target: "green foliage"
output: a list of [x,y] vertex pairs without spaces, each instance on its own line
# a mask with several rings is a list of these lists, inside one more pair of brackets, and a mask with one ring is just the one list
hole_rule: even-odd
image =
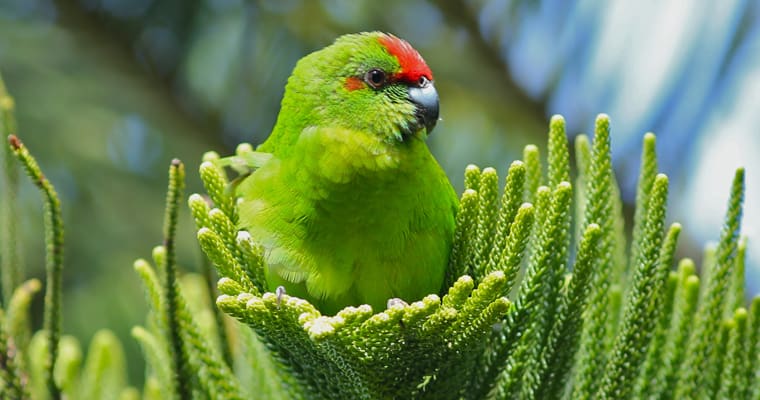
[[193,193],[187,201],[196,223],[198,243],[219,276],[213,288],[210,268],[201,275],[180,273],[175,238],[184,182],[183,164],[176,159],[170,167],[163,244],[153,249],[153,263],[140,258],[133,265],[145,288],[149,311],[144,325],[131,332],[142,348],[148,365],[143,392],[127,386],[122,345],[108,330],[96,333],[85,355],[76,339],[60,334],[60,284],[63,232],[57,195],[19,140],[12,136],[10,146],[46,199],[48,275],[46,279],[45,328],[29,337],[28,306],[41,283],[4,270],[3,279],[13,279],[13,294],[5,298],[0,315],[0,398],[155,399],[427,398],[434,399],[521,398],[759,398],[758,376],[760,365],[760,296],[744,308],[744,260],[747,243],[739,237],[745,173],[737,170],[722,236],[700,280],[690,259],[679,260],[677,272],[671,271],[681,225],[675,222],[665,231],[668,178],[657,172],[654,135],[646,134],[630,250],[627,255],[619,194],[611,167],[609,119],[602,114],[597,120],[593,143],[582,135],[575,143],[578,176],[573,189],[564,120],[556,115],[550,123],[545,175],[537,146],[526,146],[523,160],[510,164],[501,196],[497,169],[467,166],[445,289],[410,304],[391,299],[384,311],[364,305],[346,308],[334,315],[322,315],[312,304],[282,291],[266,292],[264,250],[247,232],[238,230],[236,202],[224,166],[242,173],[255,157],[252,145],[240,145],[235,156],[223,159],[207,152],[199,171],[209,197]]
[[647,398],[653,395],[652,387],[654,383],[663,360],[663,347],[667,339],[667,333],[673,313],[673,306],[679,275],[673,271],[669,271],[665,291],[662,296],[662,306],[653,311],[658,312],[659,316],[643,365],[634,389],[634,396],[637,398]]
[[651,133],[647,133],[644,137],[642,145],[641,166],[637,188],[632,238],[629,264],[634,265],[638,260],[640,251],[639,246],[641,242],[644,229],[646,213],[648,202],[657,174],[657,162],[655,150],[656,142],[656,137]]
[[8,139],[10,147],[25,169],[29,177],[41,191],[44,199],[45,215],[46,270],[47,283],[45,297],[44,328],[48,339],[45,366],[45,372],[48,391],[52,399],[59,399],[61,395],[60,390],[54,379],[53,370],[57,360],[61,326],[61,294],[63,259],[63,223],[60,200],[51,183],[42,173],[36,161],[15,135],[9,135]]
[[598,244],[601,234],[600,226],[593,223],[588,225],[581,239],[573,270],[573,275],[567,277],[569,282],[560,299],[559,308],[556,313],[557,319],[550,333],[549,340],[550,347],[545,350],[547,366],[544,376],[546,385],[540,386],[537,398],[555,398],[559,397],[564,388],[574,352],[565,349],[575,349],[580,337],[582,322],[582,313],[585,308],[589,290],[589,282],[593,275],[593,270],[598,252]]
[[189,398],[191,391],[190,383],[192,379],[187,351],[183,345],[180,331],[184,321],[180,315],[180,309],[183,305],[183,301],[178,292],[178,287],[175,244],[174,239],[176,228],[179,202],[184,185],[184,167],[182,163],[175,159],[172,163],[169,174],[169,186],[166,203],[167,207],[164,219],[164,247],[154,252],[154,258],[159,269],[161,286],[165,292],[163,300],[160,304],[164,307],[161,311],[166,320],[164,333],[169,343],[172,360],[172,371],[173,385],[179,398]]
[[[751,343],[753,319],[740,312],[724,325],[725,336],[712,337],[689,334],[698,303],[699,280],[690,261],[681,261],[678,274],[670,272],[681,227],[677,222],[664,232],[668,179],[657,171],[654,134],[645,135],[633,242],[627,255],[619,194],[611,167],[609,121],[604,114],[598,118],[593,144],[583,137],[575,144],[579,170],[574,208],[564,123],[560,116],[551,119],[546,177],[537,146],[527,146],[522,160],[510,165],[501,201],[496,192],[498,181],[495,169],[467,166],[444,297],[432,295],[410,305],[391,301],[387,310],[373,310],[366,306],[347,308],[334,316],[321,315],[311,304],[281,292],[268,294],[257,284],[263,275],[262,252],[241,252],[240,242],[255,246],[248,235],[230,229],[231,224],[211,224],[212,217],[234,220],[235,212],[210,208],[199,195],[190,196],[201,246],[220,272],[218,307],[252,328],[258,339],[271,351],[281,377],[293,379],[297,386],[284,385],[289,397],[322,398],[628,398],[646,396],[671,398],[678,389],[678,372],[690,367],[688,349],[699,338],[714,352],[723,345],[729,355],[720,360],[721,373],[715,381],[715,391],[750,390],[750,355],[741,364],[730,358],[739,343]],[[717,259],[724,260],[707,281],[717,288],[705,294],[703,302],[718,302],[720,311],[744,304],[735,297],[728,306],[714,296],[726,293],[722,286],[743,287],[743,276],[729,268],[731,262],[741,266],[742,251],[735,254],[742,189],[734,185],[727,228]],[[219,180],[227,178],[216,168],[237,161],[225,159],[200,167],[210,197],[220,204],[235,203]],[[578,218],[574,241],[571,234],[573,211]],[[730,366],[737,376],[729,377],[724,367]],[[712,319],[715,327],[722,324],[717,313]],[[576,252],[568,251],[571,242],[576,242]]]
[[605,373],[601,392],[602,398],[628,398],[633,384],[630,378],[638,368],[645,355],[640,349],[647,347],[656,321],[656,313],[660,308],[653,304],[663,297],[667,273],[672,261],[680,226],[673,225],[663,246],[663,228],[665,216],[668,181],[664,175],[658,175],[654,183],[647,212],[638,261],[621,325]]
[[668,339],[663,346],[663,363],[664,367],[659,370],[655,382],[646,382],[652,386],[651,392],[660,393],[662,398],[672,398],[676,385],[680,368],[684,358],[688,341],[693,323],[693,318],[696,311],[700,284],[699,278],[695,274],[694,262],[689,259],[684,259],[679,263],[678,272],[678,279],[675,296],[673,314],[667,334]]
[[608,327],[608,312],[607,307],[610,302],[609,275],[612,268],[612,250],[614,246],[612,203],[612,173],[610,149],[609,122],[607,116],[603,115],[597,118],[593,146],[588,159],[587,169],[579,173],[586,173],[584,196],[585,202],[583,216],[578,223],[583,231],[590,223],[597,223],[602,231],[593,279],[591,283],[591,293],[587,302],[588,306],[575,365],[573,369],[572,399],[590,398],[595,392],[603,370],[606,334],[612,327]]
[[712,379],[711,374],[705,372],[719,363],[724,354],[718,351],[720,347],[715,345],[714,341],[717,336],[722,336],[721,329],[725,307],[726,293],[732,282],[732,272],[735,267],[744,192],[744,169],[738,169],[733,180],[726,220],[715,255],[715,263],[706,277],[706,287],[695,315],[694,327],[688,345],[684,367],[681,371],[676,397],[683,398],[714,397],[714,385],[709,384],[705,379]]
[[[477,202],[478,198],[475,190],[468,188],[462,194],[456,219],[456,225],[451,253],[444,286],[449,287],[453,284],[457,277],[464,275],[469,271],[468,260],[470,256],[468,251],[473,247],[469,244],[475,239],[472,237],[476,226],[475,221],[477,217]],[[465,185],[467,185],[467,179],[465,179]]]
[[746,336],[747,320],[747,310],[742,307],[738,307],[734,313],[733,318],[728,320],[725,325],[728,327],[728,341],[725,354],[722,361],[722,369],[719,381],[719,389],[717,392],[717,398],[724,399],[728,399],[743,393],[749,384],[745,380],[747,377],[745,373],[747,369],[746,360],[744,356]]
[[79,396],[71,396],[72,398],[91,399],[118,399],[121,391],[126,384],[126,368],[123,352],[120,341],[108,330],[95,333],[87,353],[87,359],[81,377]]
[[7,332],[6,325],[6,321],[4,313],[0,313],[0,365],[2,365],[2,369],[0,369],[0,380],[4,386],[2,388],[4,397],[17,398],[22,398],[26,396],[25,389],[21,381],[20,370],[18,363],[18,358],[13,356],[15,349],[15,345]]
[[[184,166],[179,160],[174,160],[169,171],[169,184],[164,221],[164,245],[153,249],[154,262],[158,267],[158,275],[146,260],[138,260],[135,264],[135,269],[143,280],[152,310],[148,322],[151,329],[136,327],[132,335],[141,343],[151,366],[151,377],[161,384],[157,390],[161,395],[173,398],[186,399],[197,397],[206,398],[244,399],[241,387],[222,355],[219,343],[227,343],[213,335],[226,335],[225,331],[209,333],[208,325],[216,325],[213,321],[206,321],[206,330],[199,325],[198,314],[192,312],[181,286],[175,259],[174,237],[178,212],[184,180]],[[194,298],[207,297],[201,295]]]
[[[92,341],[87,360],[82,364],[82,352],[76,338],[61,335],[61,286],[63,263],[63,226],[60,203],[56,191],[41,171],[35,159],[15,135],[10,135],[8,139],[10,154],[15,155],[31,179],[39,188],[42,194],[45,208],[46,246],[46,288],[43,330],[38,331],[29,338],[29,307],[33,297],[41,288],[40,281],[33,279],[9,288],[13,289],[0,313],[0,399],[56,399],[64,397],[86,400],[120,398],[120,393],[134,390],[126,387],[126,366],[121,345],[114,335],[106,330],[99,332]],[[20,263],[12,267],[17,270],[8,276],[3,271],[3,277],[16,276],[12,279],[23,279],[23,272]],[[7,191],[15,191],[16,186],[6,186]],[[5,233],[14,230],[4,226]],[[15,198],[14,193],[6,198]]]
[[[486,272],[491,272],[497,269],[503,269],[504,265],[499,266],[502,259],[502,254],[522,254],[522,248],[518,251],[508,250],[509,247],[525,242],[525,236],[530,233],[530,229],[524,229],[523,235],[517,234],[521,239],[514,243],[510,243],[510,237],[515,237],[510,234],[514,220],[515,224],[521,219],[518,215],[522,210],[524,216],[525,211],[521,208],[522,200],[522,193],[524,185],[526,172],[524,164],[520,161],[514,161],[509,168],[506,179],[504,192],[501,199],[501,205],[498,211],[498,219],[496,224],[494,238],[507,238],[507,243],[501,242],[494,242],[489,258]],[[518,260],[512,260],[511,264],[506,265],[519,265]],[[520,225],[527,228],[531,226],[532,222]]]

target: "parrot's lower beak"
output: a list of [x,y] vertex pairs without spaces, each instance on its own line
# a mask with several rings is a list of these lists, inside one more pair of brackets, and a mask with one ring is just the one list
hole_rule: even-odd
[[427,130],[427,134],[430,134],[439,119],[439,98],[436,90],[432,82],[427,81],[423,86],[409,86],[408,91],[408,99],[416,105],[416,116],[420,126],[424,126]]

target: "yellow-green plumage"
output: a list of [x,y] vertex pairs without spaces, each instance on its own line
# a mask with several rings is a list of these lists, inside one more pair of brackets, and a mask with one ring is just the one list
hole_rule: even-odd
[[[428,68],[414,50],[398,38],[380,32],[342,36],[332,45],[300,60],[288,82],[277,123],[270,137],[257,151],[270,152],[273,157],[240,184],[240,225],[266,248],[267,282],[271,290],[282,284],[289,294],[309,299],[325,313],[333,313],[348,305],[370,304],[376,311],[383,309],[389,297],[412,301],[440,291],[451,247],[457,200],[449,181],[427,148],[424,140],[435,121],[429,121],[432,112],[421,117],[420,104],[420,87],[425,89],[423,103],[427,104],[435,93]],[[383,85],[374,86],[374,70],[383,71],[387,79]],[[437,120],[437,94],[434,115]]]

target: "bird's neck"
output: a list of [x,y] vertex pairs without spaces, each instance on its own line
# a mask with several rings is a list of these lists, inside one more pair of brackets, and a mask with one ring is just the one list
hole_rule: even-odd
[[[437,166],[424,141],[412,136],[404,142],[391,143],[371,135],[337,129],[305,129],[288,160],[288,170],[294,185],[299,191],[324,203],[337,208],[366,205],[374,199],[387,197],[391,194],[403,191],[415,191],[426,182],[421,181],[421,177],[430,176],[428,169]],[[403,197],[406,193],[398,193]]]

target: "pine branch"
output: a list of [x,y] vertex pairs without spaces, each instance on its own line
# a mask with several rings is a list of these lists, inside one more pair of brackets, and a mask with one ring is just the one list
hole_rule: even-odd
[[464,183],[465,191],[469,189],[478,192],[480,189],[479,185],[480,183],[481,170],[478,166],[473,164],[469,164],[465,169],[464,178]]
[[[713,269],[716,267],[717,261],[717,249],[718,243],[713,242],[709,242],[704,246],[703,253],[702,262],[700,275],[705,282],[711,277]],[[706,302],[706,295],[708,286],[705,283],[700,290],[700,304]]]
[[747,244],[747,237],[741,237],[738,243],[735,260],[735,264],[731,274],[731,280],[728,292],[728,298],[726,301],[725,315],[730,318],[739,307],[744,307],[746,303],[745,292],[746,283],[745,274],[745,268]]
[[[270,375],[277,383],[262,385],[277,396],[312,398],[411,398],[432,399],[527,398],[592,398],[671,397],[688,347],[699,291],[699,281],[689,260],[681,261],[678,274],[669,273],[681,225],[673,224],[665,236],[664,228],[668,178],[641,173],[639,206],[640,228],[629,285],[625,286],[627,263],[619,193],[611,167],[608,117],[599,115],[593,148],[581,136],[576,143],[579,164],[578,201],[583,204],[573,274],[566,274],[569,254],[572,189],[567,181],[558,184],[553,194],[543,183],[569,177],[567,145],[562,118],[554,117],[550,129],[547,175],[544,179],[537,147],[527,146],[524,161],[511,164],[506,180],[506,187],[499,200],[496,170],[469,165],[465,171],[465,188],[457,216],[453,249],[446,276],[448,291],[441,299],[435,293],[411,304],[392,302],[386,310],[375,314],[369,306],[347,307],[334,316],[323,316],[312,304],[283,293],[268,293],[263,286],[264,252],[247,233],[235,231],[234,210],[213,209],[200,195],[191,196],[189,203],[199,229],[198,241],[219,272],[217,306],[254,330],[280,373]],[[235,167],[236,161],[227,158],[204,164],[202,177],[215,203],[234,204],[234,198],[221,166]],[[747,388],[749,378],[720,379],[720,365],[739,371],[727,358],[711,365],[704,382],[725,393],[730,388]],[[725,327],[725,341],[710,341],[735,353],[736,343],[752,340],[754,319],[750,315],[744,340]],[[513,289],[526,248],[531,252],[513,305],[506,297]],[[643,162],[656,170],[653,135],[645,136]],[[725,275],[734,287],[741,284],[736,272]],[[210,352],[213,369],[224,367]],[[187,342],[198,343],[201,336],[183,339]],[[531,198],[536,204],[520,204],[523,198]],[[200,380],[215,383],[221,375]],[[735,297],[721,304],[739,304]],[[741,362],[749,368],[749,354]],[[739,269],[740,259],[730,260]],[[721,271],[721,261],[713,271]]]
[[227,191],[229,183],[223,170],[212,161],[218,159],[218,155],[209,151],[209,153],[204,154],[204,160],[199,169],[202,182],[214,205],[222,211],[233,223],[233,225],[237,223],[237,212],[234,206],[234,199]]
[[695,274],[695,265],[691,259],[682,259],[678,267],[678,281],[675,295],[673,316],[663,349],[663,365],[660,369],[654,386],[651,391],[655,393],[659,393],[661,398],[667,399],[672,398],[685,354],[688,341],[693,324],[693,317],[697,307],[700,288],[699,278]]
[[171,398],[176,391],[172,369],[172,361],[165,343],[161,338],[154,335],[149,331],[141,327],[137,326],[132,328],[131,332],[132,336],[136,339],[142,348],[143,353],[150,368],[151,375],[163,383],[158,389],[163,399]]
[[[166,316],[163,312],[165,308],[163,295],[163,291],[160,280],[154,270],[146,260],[139,259],[134,262],[133,267],[140,277],[145,288],[148,302],[158,328],[162,330],[166,330],[169,322]],[[154,251],[155,254],[163,251]]]
[[494,233],[497,223],[498,203],[499,199],[498,192],[498,176],[496,170],[492,168],[485,168],[481,173],[479,184],[478,197],[478,209],[477,224],[475,228],[475,246],[471,267],[473,277],[477,282],[484,276],[488,266],[490,252],[494,241]]
[[0,398],[5,399],[20,399],[24,400],[30,398],[26,390],[25,386],[22,382],[22,372],[18,366],[21,362],[18,349],[11,335],[8,334],[5,314],[0,308]]
[[574,144],[577,175],[575,182],[575,196],[574,215],[575,227],[574,238],[580,238],[583,233],[581,223],[583,220],[587,201],[586,197],[588,193],[588,181],[590,177],[591,151],[591,145],[588,136],[580,134],[575,137]]
[[61,328],[61,310],[63,255],[63,224],[60,201],[54,188],[50,182],[42,173],[36,161],[23,144],[15,135],[10,135],[8,138],[11,149],[24,167],[31,180],[41,191],[45,208],[46,256],[46,287],[44,317],[44,328],[48,333],[48,352],[46,368],[48,393],[53,400],[60,400],[61,393],[55,382],[53,372],[57,357]]
[[526,169],[523,162],[519,161],[514,161],[510,166],[507,174],[504,191],[502,196],[497,219],[495,237],[486,268],[487,274],[496,270],[502,255],[501,250],[505,248],[507,239],[511,234],[513,221],[515,220],[522,202],[522,195],[525,182]]
[[[72,336],[65,335],[61,337],[59,356],[56,364],[54,373],[56,380],[60,387],[64,398],[78,398],[80,387],[80,369],[82,364],[83,358],[82,350],[77,339]],[[121,368],[123,372],[126,366],[122,364],[114,366],[113,368]]]
[[543,175],[539,150],[535,145],[527,145],[523,151],[523,162],[525,163],[526,171],[525,188],[522,201],[534,203],[536,200],[536,194],[539,187],[542,183],[542,177]]
[[656,155],[656,139],[653,133],[648,133],[644,135],[642,144],[641,165],[637,188],[632,238],[629,263],[632,267],[638,263],[639,258],[640,246],[644,229],[646,212],[650,195],[658,170],[658,165]]
[[234,331],[239,341],[240,345],[236,347],[235,373],[246,393],[257,394],[259,398],[277,400],[301,399],[305,396],[299,390],[298,382],[290,375],[284,372],[283,368],[273,359],[272,353],[248,326],[236,322]]
[[[516,280],[534,225],[534,206],[529,203],[524,203],[520,208],[511,227],[511,232],[507,239],[507,243],[502,252],[496,271],[502,271],[506,277],[505,288],[509,291]],[[514,345],[514,341],[509,341],[503,334],[505,322],[501,322],[502,327],[495,330],[490,339],[490,344],[486,346],[486,353],[479,364],[481,372],[477,373],[472,384],[473,390],[469,392],[469,397],[474,399],[483,398],[496,384],[496,378],[501,374]],[[444,303],[448,300],[444,297]]]
[[220,276],[229,277],[243,286],[245,290],[254,293],[259,293],[258,288],[251,283],[247,274],[240,268],[233,255],[225,244],[220,235],[215,231],[208,228],[201,228],[198,232],[197,237],[201,247],[209,258],[213,260],[218,269]]
[[[472,189],[466,189],[462,194],[459,204],[459,208],[456,218],[456,224],[450,258],[445,277],[444,287],[451,287],[455,281],[459,277],[470,273],[469,268],[468,260],[470,256],[469,252],[472,247],[471,242],[474,241],[475,222],[477,217],[477,212],[478,196],[476,191]],[[469,171],[471,166],[467,166]]]
[[[192,194],[187,201],[199,231],[205,228],[212,233],[202,239],[201,246],[209,260],[218,260],[221,264],[216,265],[223,276],[233,276],[247,286],[247,290],[253,293],[260,293],[266,290],[266,284],[262,269],[258,262],[262,259],[256,255],[264,249],[253,244],[247,232],[237,230],[232,223],[230,216],[216,208],[212,218],[212,211],[208,203],[201,195]],[[214,197],[223,203],[231,202],[231,196],[227,193],[215,193]],[[210,230],[215,227],[221,230],[222,235],[217,234]],[[215,253],[213,256],[209,255],[209,251]],[[221,190],[214,185],[209,186]],[[224,246],[220,246],[223,242]]]
[[568,143],[565,128],[565,119],[560,115],[555,115],[551,117],[548,144],[548,172],[547,170],[548,184],[551,187],[555,187],[562,182],[570,182],[570,169]]
[[[275,355],[313,396],[336,397],[348,396],[354,398],[369,395],[383,397],[408,397],[413,392],[422,397],[439,398],[434,394],[452,397],[455,393],[440,388],[462,388],[466,379],[454,367],[474,344],[481,342],[490,333],[491,325],[503,317],[510,307],[509,303],[502,295],[505,289],[506,278],[502,272],[498,271],[485,277],[477,289],[473,289],[473,280],[467,277],[460,278],[442,301],[433,295],[409,305],[397,304],[383,312],[373,315],[369,306],[348,307],[333,317],[323,316],[308,302],[285,295],[266,293],[261,297],[243,293],[236,296],[221,295],[217,304],[224,310],[252,327],[276,349]],[[423,377],[444,374],[432,382]],[[347,387],[337,382],[351,382]]]
[[500,249],[499,259],[493,269],[489,269],[485,272],[503,271],[507,278],[507,287],[511,288],[517,277],[520,267],[532,230],[534,222],[534,206],[529,203],[524,203],[517,211],[514,221],[511,225],[511,232],[507,238],[504,246],[499,248],[494,249],[497,254]]
[[475,275],[473,259],[476,255],[474,243],[476,243],[479,211],[479,190],[481,171],[476,165],[471,164],[466,167],[464,177],[465,189],[460,199],[459,209],[457,213],[454,237],[449,263],[445,276],[444,287],[449,287],[459,277],[465,275]]
[[82,372],[81,383],[81,390],[77,398],[84,400],[115,399],[126,384],[126,368],[123,350],[121,344],[114,334],[106,330],[101,330],[95,334],[88,350],[88,355]]
[[588,173],[585,212],[580,224],[583,231],[591,223],[599,224],[602,231],[597,269],[593,279],[591,296],[588,301],[589,306],[584,323],[579,352],[573,372],[573,399],[591,398],[596,391],[600,376],[606,364],[604,349],[600,344],[605,342],[608,317],[607,312],[609,280],[609,274],[612,268],[613,230],[614,223],[610,198],[612,191],[609,118],[603,114],[597,117],[591,160]]
[[[609,277],[610,282],[620,282],[621,286],[626,285],[630,278],[628,269],[627,238],[622,198],[615,174],[613,169],[611,173],[611,193],[610,197],[611,205],[611,214],[613,219],[612,226],[612,270]],[[618,310],[615,312],[620,312],[623,310]]]
[[217,336],[225,363],[230,367],[234,366],[232,353],[233,349],[229,339],[223,313],[217,307],[213,306],[218,295],[216,289],[214,277],[215,273],[210,261],[205,255],[201,255],[201,271],[203,278],[207,295],[207,302],[212,305],[212,308]]
[[15,289],[6,310],[5,322],[8,333],[19,349],[24,349],[27,345],[29,340],[30,322],[29,309],[33,298],[41,288],[41,282],[36,279],[30,279]]
[[568,288],[561,297],[557,319],[550,334],[549,341],[551,345],[547,347],[548,354],[546,358],[548,367],[545,371],[543,382],[549,383],[540,387],[535,398],[560,398],[565,386],[573,358],[577,350],[578,341],[580,337],[582,324],[582,312],[587,306],[587,301],[592,275],[598,253],[598,243],[601,237],[601,228],[595,224],[589,224],[581,239],[577,256],[573,268],[573,273],[568,284]]
[[242,394],[237,380],[219,354],[210,347],[194,322],[180,293],[181,305],[179,312],[181,340],[187,348],[191,370],[198,378],[199,389],[212,399],[218,398],[236,400],[245,398]]
[[713,338],[712,346],[712,351],[709,356],[710,358],[706,364],[706,368],[703,372],[703,386],[699,394],[701,399],[713,399],[717,398],[718,391],[721,384],[721,376],[725,367],[726,355],[731,330],[735,327],[735,322],[730,319],[725,319],[721,321],[719,328],[719,334],[717,338]]
[[[225,212],[218,208],[214,208],[208,212],[209,221],[215,232],[218,234],[224,245],[236,260],[242,260],[243,256],[242,252],[237,245],[237,238],[238,230],[234,223]],[[236,272],[239,276],[238,280],[243,284],[253,287],[253,283],[250,281],[249,277],[242,273],[243,271],[235,265]]]
[[[556,338],[551,337],[564,319],[564,312],[562,295],[567,283],[566,275],[569,262],[569,248],[571,241],[571,223],[572,211],[568,202],[568,208],[561,220],[556,222],[561,224],[560,228],[555,230],[555,247],[552,253],[553,274],[553,283],[546,286],[545,301],[544,305],[548,308],[544,329],[545,344],[535,374],[537,383],[543,377],[548,367],[549,358],[556,345]],[[565,182],[570,182],[570,170],[568,144],[565,128],[565,122],[563,117],[556,115],[551,118],[548,142],[548,181],[551,186],[559,185]],[[544,386],[536,384],[536,389],[543,390]]]
[[654,395],[653,388],[659,388],[663,387],[663,383],[658,381],[659,377],[658,373],[662,368],[663,364],[664,350],[663,348],[668,338],[667,337],[671,322],[674,316],[673,309],[676,291],[678,285],[679,277],[676,272],[672,271],[668,274],[668,278],[664,294],[664,298],[659,309],[655,310],[659,315],[658,321],[642,367],[633,394],[633,398],[648,398]]
[[706,282],[707,287],[697,313],[693,331],[676,393],[678,398],[695,398],[705,390],[705,373],[709,360],[715,355],[720,354],[715,352],[711,342],[720,330],[720,326],[725,307],[725,294],[730,284],[731,272],[734,266],[740,228],[740,223],[744,193],[744,168],[736,171],[732,187],[728,209],[719,244],[716,251],[716,265],[711,270]]
[[541,355],[551,322],[549,311],[552,307],[550,296],[557,295],[551,290],[547,290],[547,286],[554,288],[561,279],[557,277],[560,269],[564,269],[563,244],[558,242],[563,239],[561,230],[565,228],[565,220],[569,218],[569,211],[572,189],[569,183],[563,182],[558,185],[546,206],[546,221],[540,225],[534,252],[531,256],[526,274],[515,302],[516,312],[511,315],[506,326],[508,343],[519,340],[507,367],[508,374],[500,389],[503,393],[524,398],[531,398],[537,386],[540,374],[543,369]]
[[720,376],[720,385],[717,394],[717,399],[730,399],[742,393],[744,388],[748,387],[749,382],[745,381],[747,368],[744,355],[746,348],[747,310],[742,307],[738,307],[728,325],[729,330],[726,351],[723,355],[722,370]]
[[44,330],[38,330],[33,334],[25,351],[28,362],[27,368],[29,373],[28,388],[32,399],[49,399],[48,386],[48,378],[47,361],[49,353],[48,344],[49,346],[48,333]]
[[30,322],[29,309],[34,296],[41,288],[41,282],[36,279],[30,279],[15,289],[6,310],[0,309],[0,399],[26,399],[30,396],[26,382],[27,371],[26,354],[29,343]]
[[[221,357],[208,344],[193,320],[179,286],[175,261],[174,236],[176,228],[179,201],[184,183],[184,170],[181,162],[174,160],[169,170],[169,186],[164,224],[164,246],[157,247],[153,253],[155,262],[160,268],[160,278],[156,278],[147,262],[138,260],[134,266],[145,282],[152,308],[160,310],[159,325],[166,339],[168,352],[171,358],[171,377],[175,395],[182,399],[189,399],[193,397],[193,393],[199,391],[212,398],[238,399],[242,397],[235,378]],[[225,220],[213,222],[213,209],[207,217],[210,225],[233,234]],[[156,353],[159,348],[158,344],[149,342],[146,335],[137,329],[136,335],[141,338],[151,352]],[[215,245],[222,251],[230,252],[220,238]],[[245,274],[241,272],[237,278],[251,286]],[[163,360],[162,356],[155,354],[153,360]]]
[[599,395],[603,399],[611,399],[628,398],[638,373],[638,369],[646,354],[652,331],[657,320],[657,301],[663,297],[662,291],[680,230],[680,225],[674,225],[668,234],[665,245],[663,245],[663,229],[667,204],[668,178],[661,174],[656,177],[646,212],[645,225],[640,246],[641,251],[632,285],[632,290],[625,308],[621,329],[618,334],[612,351],[612,355],[608,362]]
[[608,321],[608,326],[605,332],[605,336],[602,345],[602,349],[607,359],[611,355],[620,326],[623,312],[624,290],[621,283],[612,283],[608,290],[608,303],[606,309]]
[[[153,333],[139,326],[133,327],[131,333],[141,346],[152,376],[156,377],[163,384],[155,390],[160,392],[160,398],[165,399],[174,397],[176,393],[173,364],[173,360],[166,342],[169,322],[165,313],[165,300],[162,286],[156,272],[146,260],[138,259],[134,264],[134,268],[140,277],[145,288],[150,311],[148,318],[148,326],[152,327]],[[159,261],[163,261],[162,250],[159,246],[154,252],[155,258]]]
[[176,390],[176,394],[181,400],[192,399],[191,387],[193,379],[187,351],[183,344],[181,332],[183,322],[179,314],[182,306],[178,291],[175,240],[175,236],[179,206],[179,201],[184,185],[184,165],[176,158],[172,162],[169,172],[169,186],[166,202],[166,211],[164,217],[164,233],[163,256],[157,264],[159,266],[161,286],[166,300],[163,303],[163,313],[167,322],[166,335],[172,357],[172,368],[173,386]]

